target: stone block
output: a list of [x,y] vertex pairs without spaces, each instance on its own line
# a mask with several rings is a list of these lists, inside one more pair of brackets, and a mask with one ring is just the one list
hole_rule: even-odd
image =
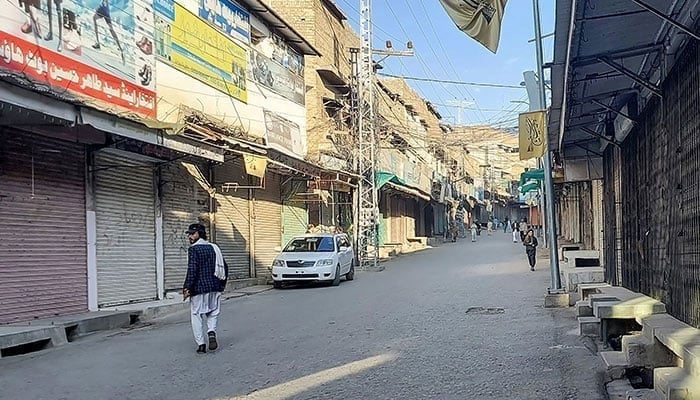
[[644,335],[648,340],[653,341],[657,330],[662,329],[680,329],[687,328],[688,325],[665,313],[659,313],[636,319],[642,326],[642,331]]
[[569,308],[569,293],[549,293],[545,295],[545,299],[544,304],[545,308]]
[[579,296],[581,300],[586,300],[589,295],[595,294],[599,294],[603,288],[611,287],[606,283],[587,283],[585,284],[578,284],[578,290]]
[[621,351],[605,351],[600,353],[606,368],[606,373],[608,380],[613,380],[622,379],[625,375],[626,368],[628,367],[627,360],[624,353]]
[[686,346],[682,357],[685,369],[688,374],[693,377],[700,380],[700,345],[696,345],[692,345]]
[[648,366],[653,366],[652,357],[654,343],[650,341],[642,334],[635,335],[624,335],[622,338],[622,351],[625,355],[628,363],[631,366],[639,367]]
[[578,300],[575,305],[576,309],[576,313],[577,317],[592,317],[593,315],[593,310],[589,301],[585,300]]
[[600,335],[600,320],[595,317],[578,317],[579,329],[579,336],[594,336],[596,337]]
[[684,369],[679,367],[665,367],[654,369],[654,388],[661,397],[666,400],[700,400],[700,380],[694,379],[685,373]]
[[645,316],[654,314],[665,313],[665,305],[659,301],[645,296],[641,296],[636,298],[618,301],[619,302],[609,302],[603,301],[594,303],[593,306],[594,315],[599,318],[604,319],[634,319]]

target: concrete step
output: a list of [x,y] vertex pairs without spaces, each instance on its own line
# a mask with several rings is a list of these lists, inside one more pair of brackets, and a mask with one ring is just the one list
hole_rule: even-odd
[[592,317],[593,315],[593,310],[591,306],[589,301],[585,300],[580,300],[575,303],[577,317]]
[[61,326],[26,326],[8,325],[6,326],[0,326],[0,358],[10,355],[15,355],[24,353],[62,345],[68,342],[65,328]]
[[617,301],[602,301],[593,303],[593,315],[602,319],[634,319],[654,314],[666,313],[665,305],[661,302],[655,299],[645,296],[640,296],[635,298]]
[[638,318],[637,321],[642,327],[642,332],[649,341],[654,341],[656,332],[661,329],[683,329],[689,326],[668,314],[664,313],[660,313]]
[[575,268],[567,267],[562,270],[567,290],[571,292],[578,292],[578,284],[604,283],[605,276],[604,267],[583,267]]
[[625,375],[626,370],[628,367],[627,360],[625,354],[621,351],[606,351],[600,352],[600,356],[601,356],[605,365],[606,369],[607,380],[615,380],[622,379]]
[[654,369],[654,387],[656,392],[664,400],[700,400],[700,380],[689,376],[683,368],[679,367],[663,367]]
[[654,366],[652,356],[653,352],[654,342],[649,340],[642,334],[636,334],[634,335],[624,335],[622,338],[622,352],[625,356],[629,365],[635,367]]
[[601,293],[601,289],[611,287],[608,283],[583,283],[578,285],[579,298],[582,300],[586,300],[590,294],[597,294]]
[[626,396],[627,396],[625,400],[663,400],[659,396],[654,389],[636,389],[627,391]]
[[600,334],[600,319],[593,317],[578,317],[579,329],[579,336],[593,336],[598,337]]

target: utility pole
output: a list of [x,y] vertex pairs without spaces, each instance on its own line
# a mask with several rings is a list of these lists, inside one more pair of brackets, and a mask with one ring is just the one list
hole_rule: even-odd
[[448,100],[446,103],[451,106],[455,106],[458,110],[457,120],[457,124],[458,126],[462,124],[462,113],[464,108],[468,106],[473,104],[473,102],[466,100]]
[[384,55],[381,61],[391,56],[413,56],[413,46],[411,42],[407,43],[408,51],[393,51],[391,42],[387,42],[385,50],[374,50],[372,46],[372,0],[360,0],[360,50],[350,52],[357,61],[357,92],[355,114],[355,124],[357,131],[358,144],[355,157],[358,173],[361,177],[358,184],[357,195],[357,212],[355,236],[359,264],[362,269],[372,268],[376,267],[379,255],[378,224],[379,211],[378,200],[379,196],[376,181],[376,167],[379,146],[375,123],[376,119],[374,104],[374,80],[375,66],[373,55]]
[[360,265],[363,269],[376,267],[378,259],[379,247],[377,221],[379,212],[378,207],[378,191],[376,185],[376,140],[373,83],[374,67],[372,51],[372,19],[371,14],[372,4],[371,0],[360,0],[360,35],[361,45],[358,56],[358,92],[357,123],[358,145],[356,157],[360,178],[358,186],[358,211],[357,248]]
[[[559,293],[561,290],[561,282],[559,268],[558,248],[556,230],[554,195],[554,190],[552,174],[552,161],[550,149],[547,148],[543,160],[545,184],[545,194],[547,221],[547,232],[549,245],[551,281],[550,294]],[[539,92],[539,101],[545,110],[546,104],[546,92],[544,76],[542,43],[541,22],[539,0],[533,0],[533,10],[534,18],[537,60],[537,69]]]

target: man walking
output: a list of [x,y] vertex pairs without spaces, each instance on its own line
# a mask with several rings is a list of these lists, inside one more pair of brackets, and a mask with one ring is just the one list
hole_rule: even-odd
[[191,306],[191,321],[194,337],[198,346],[197,353],[206,353],[207,349],[203,333],[203,325],[205,316],[206,318],[209,351],[218,349],[216,330],[220,311],[221,293],[225,289],[228,271],[228,267],[218,246],[207,241],[206,228],[200,224],[191,224],[186,232],[189,238],[191,246],[188,251],[188,267],[185,281],[183,287],[183,300],[189,298]]

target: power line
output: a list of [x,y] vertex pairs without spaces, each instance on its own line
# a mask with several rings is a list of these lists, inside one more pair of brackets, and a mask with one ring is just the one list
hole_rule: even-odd
[[429,82],[436,82],[438,83],[449,84],[470,86],[487,87],[491,88],[512,89],[525,89],[525,87],[518,86],[514,85],[510,85],[489,83],[482,83],[462,81],[448,80],[437,79],[421,77],[417,77],[397,75],[390,74],[384,73],[378,73],[378,75],[387,77],[398,78],[408,80],[420,81]]

